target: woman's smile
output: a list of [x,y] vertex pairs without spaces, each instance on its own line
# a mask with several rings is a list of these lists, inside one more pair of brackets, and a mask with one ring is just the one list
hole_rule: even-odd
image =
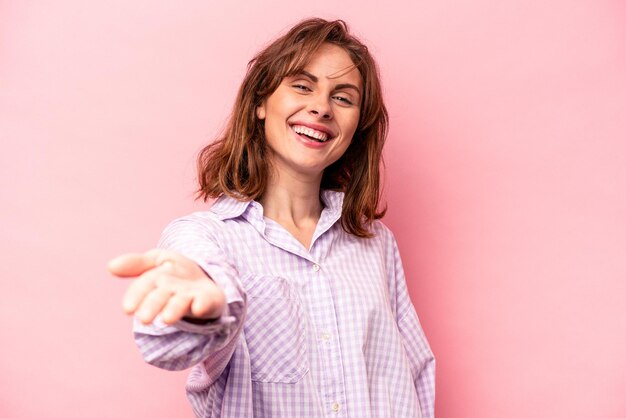
[[335,136],[332,132],[322,127],[307,125],[303,123],[295,123],[291,125],[292,130],[297,134],[322,143],[327,141],[331,139]]

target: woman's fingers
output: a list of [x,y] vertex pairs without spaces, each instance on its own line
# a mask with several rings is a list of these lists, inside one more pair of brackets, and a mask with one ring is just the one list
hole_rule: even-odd
[[191,304],[194,298],[189,294],[174,294],[168,301],[161,313],[161,318],[166,324],[170,325],[176,322],[185,316],[189,315]]
[[148,293],[136,311],[136,316],[143,324],[148,324],[153,322],[157,315],[159,315],[170,299],[172,295],[172,292],[166,289],[160,288],[156,288]]
[[218,318],[224,310],[226,305],[224,292],[214,283],[207,278],[207,281],[201,284],[202,290],[195,293],[190,309],[191,316],[198,318],[203,318],[207,319]]
[[119,277],[136,277],[155,266],[153,258],[148,257],[145,254],[133,253],[124,254],[113,259],[108,263],[108,268],[111,273]]
[[122,302],[123,310],[128,314],[132,314],[136,312],[148,294],[156,288],[167,288],[167,286],[163,286],[164,281],[173,279],[169,276],[170,270],[169,262],[147,271],[131,282],[124,295]]
[[146,277],[148,278],[137,279],[131,282],[124,295],[122,301],[122,307],[125,313],[130,315],[135,313],[142,302],[149,292],[155,289],[155,282],[154,278]]
[[174,292],[166,305],[161,312],[161,317],[165,323],[171,324],[185,317],[200,319],[209,319],[218,318],[222,313],[225,307],[225,297],[221,289],[208,278],[192,283],[180,281],[175,284],[172,288]]
[[130,277],[136,277],[153,268],[168,262],[176,261],[180,261],[181,257],[175,252],[159,249],[153,249],[143,253],[130,253],[121,255],[111,260],[108,264],[109,271],[116,276],[125,278]]
[[122,307],[127,314],[132,314],[136,312],[149,293],[155,289],[164,289],[171,293],[175,293],[180,292],[180,284],[185,282],[172,274],[172,265],[169,261],[147,271],[130,283],[122,300]]
[[128,314],[135,314],[140,321],[146,324],[153,322],[159,314],[165,323],[171,324],[185,317],[201,319],[208,319],[220,317],[226,306],[224,293],[195,262],[175,252],[158,249],[154,249],[142,254],[125,254],[114,259],[109,262],[109,270],[114,274],[120,277],[131,277],[135,278],[130,284],[123,298],[122,305],[124,311]]

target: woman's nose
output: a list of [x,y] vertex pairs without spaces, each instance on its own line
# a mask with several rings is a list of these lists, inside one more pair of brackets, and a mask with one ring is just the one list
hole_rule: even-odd
[[313,98],[309,106],[309,113],[319,118],[327,120],[331,119],[333,115],[331,106],[328,100],[320,95]]

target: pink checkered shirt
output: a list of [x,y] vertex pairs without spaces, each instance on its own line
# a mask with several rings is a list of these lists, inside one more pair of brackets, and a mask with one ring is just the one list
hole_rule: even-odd
[[196,417],[325,417],[380,418],[389,417],[434,418],[435,362],[408,293],[399,252],[393,234],[379,220],[372,224],[373,239],[358,238],[345,232],[339,223],[344,193],[323,190],[322,199],[325,205],[308,250],[279,224],[263,216],[263,207],[257,201],[241,202],[223,195],[207,212],[198,212],[174,221],[163,231],[159,246],[179,252],[197,262],[225,292],[229,306],[222,317],[207,325],[195,325],[182,321],[167,327],[158,317],[154,324],[145,327],[135,320],[135,338],[146,361],[163,369],[178,370],[193,367],[185,387]]

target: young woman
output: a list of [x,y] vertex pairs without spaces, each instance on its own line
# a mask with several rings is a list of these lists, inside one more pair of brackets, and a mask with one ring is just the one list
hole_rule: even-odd
[[366,47],[348,32],[345,22],[310,19],[300,23],[259,53],[250,63],[224,136],[204,149],[199,156],[199,195],[205,199],[218,198],[210,209],[175,220],[164,230],[158,248],[142,254],[126,254],[111,261],[108,268],[117,276],[134,278],[122,300],[125,311],[136,316],[134,335],[146,361],[164,369],[179,370],[193,366],[185,389],[197,417],[434,417],[434,360],[409,297],[397,245],[391,232],[379,220],[379,166],[388,123],[376,66]]

